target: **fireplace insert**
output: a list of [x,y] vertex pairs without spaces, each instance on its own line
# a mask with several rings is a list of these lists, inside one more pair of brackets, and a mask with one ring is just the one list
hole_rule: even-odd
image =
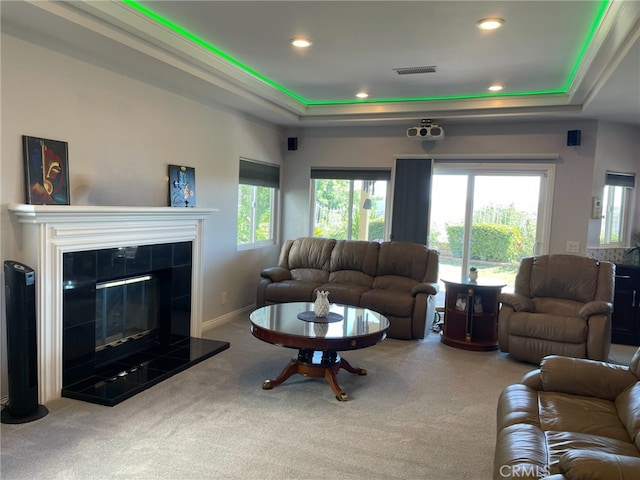
[[[157,280],[156,276],[150,274],[103,282],[96,284],[96,313],[95,317],[96,333],[95,339],[96,359],[97,366],[116,360],[119,356],[113,352],[121,350],[126,351],[126,347],[134,342],[147,343],[154,341],[158,335],[158,315]],[[122,351],[119,357],[126,356]],[[137,349],[129,347],[129,351]]]

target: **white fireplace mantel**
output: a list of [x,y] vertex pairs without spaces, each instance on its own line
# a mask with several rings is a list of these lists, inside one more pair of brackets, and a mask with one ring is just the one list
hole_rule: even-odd
[[192,241],[192,281],[191,336],[201,337],[202,311],[202,269],[204,220],[218,210],[203,208],[37,205],[12,204],[8,209],[23,227],[20,241],[24,249],[24,262],[36,271],[37,336],[39,401],[43,403],[60,397],[62,388],[63,288],[63,253],[92,250],[108,248]]

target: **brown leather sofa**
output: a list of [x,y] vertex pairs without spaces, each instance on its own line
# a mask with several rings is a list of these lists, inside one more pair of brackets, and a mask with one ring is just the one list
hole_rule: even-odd
[[629,367],[590,360],[559,356],[548,356],[540,363],[540,368],[524,376],[520,383],[506,387],[499,398],[497,410],[497,433],[493,473],[494,480],[509,478],[544,478],[548,480],[623,480],[640,479],[640,347],[635,353]]
[[256,307],[272,304],[290,302],[311,302],[315,300],[317,290],[329,291],[329,302],[364,307],[381,313],[389,319],[390,327],[387,333],[389,337],[401,339],[423,339],[427,330],[427,323],[433,321],[435,314],[435,295],[438,291],[438,277],[439,253],[422,245],[405,242],[382,242],[352,241],[310,237],[287,240],[282,246],[277,266],[263,269],[257,291]]
[[597,360],[607,360],[611,342],[611,315],[613,308],[613,298],[615,266],[611,263],[577,255],[557,254],[523,258],[516,276],[514,293],[504,293],[500,295],[501,306],[498,322],[498,337],[500,350],[519,360],[538,364],[546,355],[560,355]]

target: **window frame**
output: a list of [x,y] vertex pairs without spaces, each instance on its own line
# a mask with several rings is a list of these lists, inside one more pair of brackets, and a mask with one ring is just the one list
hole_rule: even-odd
[[[633,197],[633,190],[635,187],[635,173],[630,173],[606,171],[602,202],[602,213],[599,237],[599,244],[601,247],[614,248],[624,247],[627,243],[630,233],[630,227],[632,211],[631,204]],[[611,209],[610,201],[616,197],[616,189],[620,188],[620,202],[618,215],[620,220],[620,228],[618,232],[619,237],[617,242],[611,242],[612,228],[614,215],[608,213]]]
[[[280,200],[280,169],[279,165],[247,159],[240,157],[239,172],[236,227],[236,245],[238,251],[260,248],[277,244],[278,238],[278,230],[280,214],[279,210]],[[257,200],[259,188],[267,188],[270,192],[270,197],[269,239],[255,240],[259,225],[257,218],[258,209]],[[249,228],[250,241],[246,243],[239,243],[238,234],[241,219],[240,214],[241,189],[244,185],[250,187],[251,197]]]
[[[600,247],[623,247],[626,243],[625,239],[628,237],[629,196],[629,188],[612,185],[604,185],[602,204],[603,207],[601,223],[600,242]],[[614,215],[610,212],[615,208],[619,208],[620,227],[618,231],[618,241],[611,241],[613,220]],[[610,200],[615,199],[616,195],[615,189],[620,189],[620,206],[612,205]]]

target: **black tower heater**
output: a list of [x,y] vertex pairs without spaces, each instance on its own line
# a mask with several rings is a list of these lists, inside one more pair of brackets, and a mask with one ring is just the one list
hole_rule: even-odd
[[9,397],[8,405],[1,411],[1,422],[9,424],[27,423],[42,418],[48,414],[47,408],[38,404],[37,342],[36,333],[35,273],[33,269],[23,264],[13,261],[4,261],[7,340],[8,391]]

